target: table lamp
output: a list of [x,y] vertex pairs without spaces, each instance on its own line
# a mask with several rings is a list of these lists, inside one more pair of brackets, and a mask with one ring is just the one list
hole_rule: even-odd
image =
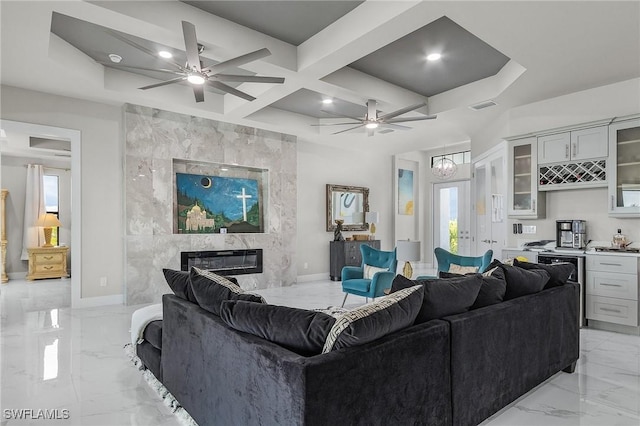
[[420,260],[420,241],[401,240],[397,240],[397,253],[396,253],[398,261],[405,261],[402,273],[406,278],[411,279],[413,274],[413,269],[410,262]]
[[376,228],[375,224],[378,223],[379,219],[379,213],[377,212],[366,212],[365,219],[365,221],[369,224],[369,228],[372,238],[370,239],[375,240],[375,236]]
[[52,228],[62,226],[57,217],[53,214],[49,213],[46,213],[41,215],[35,223],[35,226],[43,227],[45,243],[42,247],[54,247],[51,243]]

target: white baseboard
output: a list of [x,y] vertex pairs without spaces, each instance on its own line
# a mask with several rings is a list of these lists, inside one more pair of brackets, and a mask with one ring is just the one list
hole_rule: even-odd
[[116,295],[103,296],[95,297],[83,298],[77,299],[72,301],[72,309],[81,308],[85,308],[102,306],[115,305],[124,305],[124,294],[118,294]]
[[313,274],[305,275],[301,275],[297,276],[296,282],[299,283],[327,280],[329,279],[329,273],[327,272],[325,273]]
[[24,272],[13,272],[7,273],[9,280],[25,280],[26,278],[27,273],[26,271]]

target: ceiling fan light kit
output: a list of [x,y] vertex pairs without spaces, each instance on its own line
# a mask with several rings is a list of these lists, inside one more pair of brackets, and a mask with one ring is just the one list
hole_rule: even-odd
[[[148,69],[154,71],[172,74],[177,77],[139,88],[145,90],[185,81],[191,83],[196,102],[204,102],[204,83],[225,93],[233,95],[249,101],[255,100],[256,98],[221,81],[227,81],[243,83],[247,82],[260,83],[280,84],[284,82],[284,77],[268,77],[249,75],[221,74],[226,70],[240,66],[271,55],[270,51],[264,48],[203,68],[200,56],[204,49],[203,45],[197,42],[195,27],[191,22],[182,21],[183,34],[187,61],[185,65],[181,65],[172,59],[173,55],[167,51],[154,52],[114,31],[108,31],[112,36],[125,43],[153,57],[160,57],[175,68],[174,70],[168,69]],[[144,68],[121,65],[122,69],[142,69]],[[113,54],[109,56],[112,62],[118,63],[121,61],[115,61],[112,56],[119,56]]]

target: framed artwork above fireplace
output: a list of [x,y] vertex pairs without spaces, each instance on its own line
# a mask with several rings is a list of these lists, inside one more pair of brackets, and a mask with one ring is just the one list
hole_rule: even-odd
[[265,233],[265,215],[267,203],[268,170],[227,164],[202,162],[187,160],[173,159],[174,200],[173,219],[174,234],[248,233]]

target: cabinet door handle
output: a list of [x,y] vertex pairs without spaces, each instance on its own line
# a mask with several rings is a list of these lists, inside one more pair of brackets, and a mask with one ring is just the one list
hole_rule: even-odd
[[569,144],[566,144],[565,147],[565,158],[568,159],[569,159],[569,155],[570,149]]
[[614,195],[611,195],[611,209],[613,212],[614,208]]
[[602,262],[599,264],[607,266],[616,266],[620,267],[622,266],[621,264],[613,263]]
[[599,284],[603,286],[616,287],[624,287],[621,285],[617,284],[601,283]]
[[578,144],[576,143],[574,143],[572,148],[574,156],[575,155],[579,154],[578,153]]
[[607,308],[601,308],[602,311],[610,312],[621,313],[621,311],[619,310]]
[[536,210],[536,200],[534,199],[532,199],[532,209],[534,213]]

